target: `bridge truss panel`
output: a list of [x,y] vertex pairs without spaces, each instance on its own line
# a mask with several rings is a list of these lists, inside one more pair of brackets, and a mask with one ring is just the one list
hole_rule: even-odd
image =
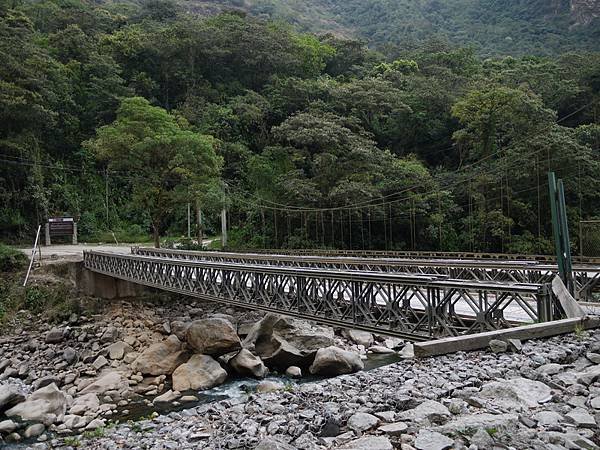
[[560,317],[561,313],[547,285],[469,282],[458,280],[441,280],[435,277],[416,274],[403,274],[287,267],[149,257],[136,255],[121,255],[99,252],[84,252],[84,265],[89,270],[151,287],[241,307],[273,312],[317,321],[335,326],[360,329],[417,340],[494,330],[520,324],[551,320]]
[[[479,260],[406,259],[376,258],[307,256],[203,251],[193,251],[132,247],[132,254],[145,256],[164,257],[187,260],[203,260],[208,261],[298,267],[307,267],[338,270],[348,270],[433,275],[441,278],[488,282],[503,282],[545,284],[550,284],[558,272],[557,266],[552,264],[543,264],[533,261],[501,261]],[[572,268],[575,284],[575,297],[581,301],[595,301],[594,294],[600,293],[600,266],[586,265],[577,265]]]

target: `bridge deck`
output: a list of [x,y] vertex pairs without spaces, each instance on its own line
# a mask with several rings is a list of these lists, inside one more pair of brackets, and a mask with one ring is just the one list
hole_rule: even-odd
[[459,280],[433,275],[327,269],[306,267],[294,267],[176,259],[94,252],[84,252],[84,262],[86,269],[148,286],[214,301],[301,317],[343,327],[363,329],[379,333],[400,336],[415,340],[504,328],[518,323],[543,321],[559,317],[559,312],[546,284],[484,282]]

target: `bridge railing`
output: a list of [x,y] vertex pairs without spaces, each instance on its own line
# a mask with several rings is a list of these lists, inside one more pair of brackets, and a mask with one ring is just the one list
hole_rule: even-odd
[[226,303],[236,306],[274,312],[317,321],[335,326],[361,329],[418,340],[498,329],[519,324],[552,320],[560,316],[560,310],[547,285],[449,280],[427,275],[347,271],[203,261],[181,260],[133,255],[121,255],[99,252],[84,252],[84,265],[89,270],[144,285],[208,300]]
[[[297,267],[312,267],[316,268],[423,274],[462,280],[549,284],[558,273],[557,265],[545,264],[534,261],[463,260],[376,258],[340,257],[328,257],[312,255],[305,256],[269,254],[179,250],[132,247],[131,254],[191,260],[200,260],[249,264],[260,264]],[[577,265],[573,267],[576,293],[575,297],[581,301],[595,301],[594,294],[600,292],[600,266],[584,265]]]

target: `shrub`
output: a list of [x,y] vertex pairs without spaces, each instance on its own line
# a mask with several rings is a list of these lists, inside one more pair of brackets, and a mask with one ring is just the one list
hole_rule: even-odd
[[27,257],[20,251],[13,248],[0,243],[0,272],[12,272],[24,269],[27,264]]

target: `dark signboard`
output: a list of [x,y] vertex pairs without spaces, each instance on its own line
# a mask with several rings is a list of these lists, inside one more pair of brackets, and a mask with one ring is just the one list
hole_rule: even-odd
[[49,232],[51,236],[66,236],[73,235],[74,231],[74,218],[70,217],[55,217],[53,218],[49,218]]

